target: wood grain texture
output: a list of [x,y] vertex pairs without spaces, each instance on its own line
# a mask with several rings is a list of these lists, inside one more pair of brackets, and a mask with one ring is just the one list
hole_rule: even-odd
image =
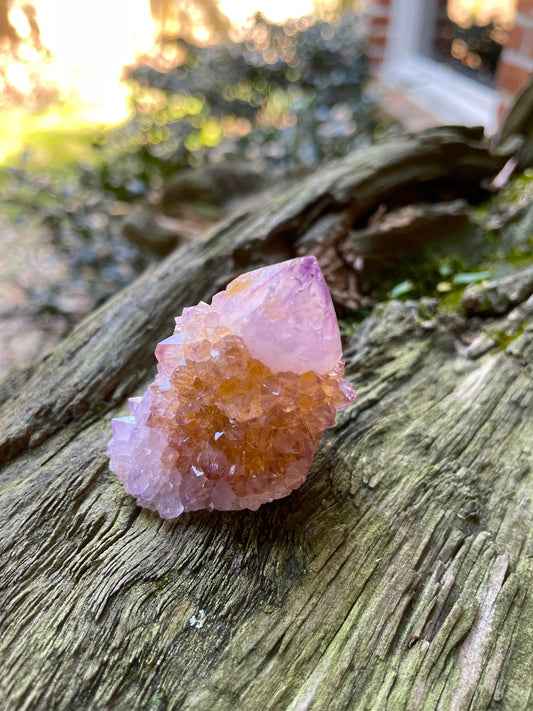
[[[172,318],[184,306],[211,295],[239,270],[291,256],[293,242],[326,212],[346,208],[363,213],[394,189],[394,173],[406,175],[408,153],[423,154],[413,180],[418,184],[437,152],[466,138],[448,129],[375,146],[325,168],[284,196],[275,197],[258,212],[241,216],[204,239],[176,252],[87,319],[23,382],[14,377],[4,389],[0,507],[0,707],[15,711],[104,709],[287,710],[500,709],[526,711],[533,701],[530,667],[533,609],[531,582],[533,426],[533,303],[531,295],[490,321],[436,312],[431,301],[378,305],[346,345],[347,370],[359,397],[324,438],[308,481],[289,497],[252,512],[191,512],[170,523],[136,506],[106,467],[111,416],[124,412],[122,399],[145,386],[155,343],[172,330]],[[458,338],[467,329],[481,337],[507,325],[518,308],[521,321],[503,348],[494,341],[483,351],[467,350]]]

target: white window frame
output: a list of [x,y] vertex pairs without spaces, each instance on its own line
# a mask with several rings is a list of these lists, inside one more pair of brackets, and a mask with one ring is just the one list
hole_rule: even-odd
[[443,123],[458,123],[468,125],[483,125],[488,133],[495,132],[497,124],[497,114],[500,98],[497,90],[483,85],[442,64],[428,58],[420,52],[429,48],[434,38],[430,32],[423,33],[424,27],[434,27],[437,3],[433,0],[391,0],[387,47],[383,63],[379,72],[380,79],[387,86],[401,91],[422,109],[429,112]]

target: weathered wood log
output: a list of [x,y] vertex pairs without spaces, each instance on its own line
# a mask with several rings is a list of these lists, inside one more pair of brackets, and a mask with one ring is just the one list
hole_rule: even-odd
[[259,191],[272,184],[273,180],[268,174],[256,170],[248,163],[223,162],[223,163],[191,168],[179,171],[165,182],[160,201],[160,207],[165,214],[173,216],[180,216],[190,205],[199,204],[204,207],[208,205],[214,208],[222,209],[237,198],[242,200],[242,196]]
[[[172,317],[185,305],[208,298],[239,270],[292,256],[294,241],[327,212],[344,210],[364,215],[394,192],[395,181],[411,170],[413,185],[432,180],[432,157],[465,139],[450,129],[412,137],[399,137],[333,164],[258,211],[235,218],[204,240],[181,248],[84,321],[23,383],[14,378],[6,386],[2,420],[0,615],[0,706],[9,710],[70,709],[293,709],[529,709],[532,696],[530,668],[533,601],[531,586],[531,484],[533,457],[533,317],[526,308],[521,328],[477,358],[464,351],[474,336],[502,325],[505,314],[486,321],[478,315],[438,314],[432,301],[379,304],[346,344],[347,371],[358,391],[358,399],[325,436],[308,481],[290,496],[254,512],[193,513],[169,523],[136,506],[106,467],[111,416],[123,410],[122,399],[144,385],[153,363],[153,346],[172,329]],[[497,171],[480,147],[475,169]],[[421,158],[414,167],[408,157],[416,151]]]
[[445,155],[447,183],[455,176],[455,190],[480,191],[479,183],[497,172],[506,160],[488,153],[479,129],[444,129],[421,132],[415,136],[397,136],[386,142],[352,154],[341,161],[329,164],[305,181],[275,197],[260,209],[233,217],[206,240],[185,246],[87,319],[43,363],[32,378],[0,412],[0,457],[11,457],[28,446],[35,446],[73,420],[80,427],[120,402],[143,378],[153,362],[153,344],[166,333],[174,315],[183,307],[211,295],[236,273],[264,262],[292,256],[292,246],[321,215],[348,207],[352,224],[375,211],[383,202],[396,200],[398,185],[425,196],[429,190],[441,187]]
[[514,153],[501,171],[494,179],[492,183],[492,189],[497,190],[505,187],[517,169],[522,170],[533,166],[533,74],[516,95],[508,107],[499,128],[492,141],[494,148],[498,149],[504,147]]
[[516,160],[516,167],[522,170],[533,166],[533,77],[530,77],[518,93],[508,108],[498,131],[493,140],[494,146],[501,146],[511,139],[518,137],[522,139]]

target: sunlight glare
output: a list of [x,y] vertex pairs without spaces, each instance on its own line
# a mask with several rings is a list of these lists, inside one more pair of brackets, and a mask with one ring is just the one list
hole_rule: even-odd
[[517,0],[448,0],[448,4],[447,8],[450,19],[454,22],[462,26],[468,26],[473,18],[479,24],[483,25],[489,23],[492,19],[496,19],[505,25],[511,25],[516,14]]
[[125,119],[128,114],[128,90],[120,82],[123,66],[134,62],[137,53],[149,51],[153,42],[154,28],[147,0],[129,0],[125,9],[124,4],[111,0],[94,0],[90,3],[73,2],[69,0],[34,0],[43,44],[52,51],[53,59],[51,69],[52,79],[64,90],[82,101],[82,107],[88,121],[112,123]]
[[20,7],[15,7],[9,11],[9,21],[16,31],[20,38],[26,38],[30,36],[31,31],[26,17]]
[[232,22],[236,24],[244,24],[248,18],[252,16],[259,11],[268,19],[273,22],[280,23],[290,18],[296,19],[303,16],[313,14],[314,6],[313,0],[265,0],[257,0],[253,3],[245,2],[241,0],[219,0],[219,6],[222,12],[229,17]]
[[[117,0],[94,0],[90,3],[68,0],[33,0],[43,44],[53,55],[46,77],[59,87],[64,98],[75,103],[81,123],[118,123],[127,119],[130,109],[129,103],[130,91],[121,81],[124,66],[133,64],[139,55],[149,52],[154,42],[156,26],[151,16],[149,0],[129,0],[126,4]],[[220,0],[220,9],[238,26],[259,11],[270,20],[276,22],[313,14],[313,0],[256,0],[252,3],[244,3],[240,0]],[[22,36],[28,33],[27,21],[21,10],[13,8],[10,19]],[[24,90],[24,76],[12,76],[20,90]]]

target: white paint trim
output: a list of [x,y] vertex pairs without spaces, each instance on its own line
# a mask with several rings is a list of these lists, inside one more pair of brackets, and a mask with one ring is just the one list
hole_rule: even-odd
[[386,60],[380,69],[379,77],[386,86],[400,90],[420,108],[431,113],[440,121],[444,123],[472,125],[483,125],[489,133],[493,133],[497,126],[497,112],[500,100],[498,92],[463,76],[444,65],[439,64],[420,55],[413,55],[397,62]]
[[419,51],[427,4],[424,0],[392,0],[390,8],[389,39],[387,46],[387,59],[392,58],[396,60],[403,59]]

